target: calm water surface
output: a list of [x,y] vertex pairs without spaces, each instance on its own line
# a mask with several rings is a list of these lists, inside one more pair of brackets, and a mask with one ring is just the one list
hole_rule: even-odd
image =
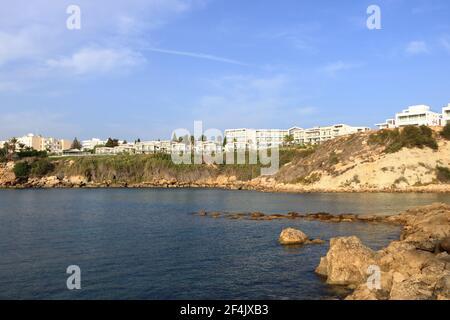
[[[410,207],[438,202],[450,203],[450,196],[426,194],[311,194],[305,195],[258,193],[249,191],[129,189],[0,190],[0,298],[5,299],[325,299],[338,297],[339,292],[323,283],[313,272],[320,259],[327,251],[327,245],[284,248],[276,242],[282,228],[291,226],[301,229],[311,237],[327,240],[334,236],[356,235],[372,248],[378,249],[399,236],[399,228],[393,226],[361,224],[334,224],[300,221],[272,221],[262,222],[204,218],[191,215],[200,209],[231,211],[260,211],[268,213],[306,212],[357,213],[396,213]],[[70,265],[79,265],[82,271],[82,290],[70,291],[66,289],[66,268]]]

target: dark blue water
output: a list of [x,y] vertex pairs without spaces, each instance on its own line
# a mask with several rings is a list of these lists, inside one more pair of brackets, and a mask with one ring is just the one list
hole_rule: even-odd
[[[0,298],[5,299],[324,299],[337,297],[338,292],[325,284],[313,271],[327,250],[327,245],[288,248],[278,245],[277,239],[281,230],[290,226],[299,228],[314,238],[329,239],[336,236],[355,235],[376,250],[399,236],[399,229],[392,226],[354,223],[334,224],[299,221],[271,221],[263,222],[216,219],[193,216],[192,212],[202,209],[232,211],[262,211],[268,213],[285,213],[291,211],[309,212],[326,211],[334,213],[381,213],[398,212],[408,207],[440,201],[450,203],[450,197],[445,195],[357,194],[312,194],[308,195],[270,194],[242,191],[198,190],[71,189],[65,190],[0,190]],[[82,271],[82,290],[70,291],[66,288],[66,268],[70,265],[79,265]]]

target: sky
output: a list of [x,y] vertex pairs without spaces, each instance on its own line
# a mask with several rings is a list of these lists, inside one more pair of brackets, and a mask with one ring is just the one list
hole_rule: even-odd
[[[115,137],[130,140],[169,139],[174,129],[185,128],[192,132],[195,120],[203,121],[203,128],[279,128],[324,126],[339,123],[372,127],[412,104],[427,104],[437,111],[450,102],[450,2],[446,0],[314,0],[95,0],[18,0],[12,1],[0,0],[0,140],[30,133],[69,139],[79,139]],[[381,11],[381,30],[371,30],[367,26],[369,5],[377,5]],[[69,30],[66,23],[71,14],[66,11],[69,5],[77,5],[81,11],[81,29]]]

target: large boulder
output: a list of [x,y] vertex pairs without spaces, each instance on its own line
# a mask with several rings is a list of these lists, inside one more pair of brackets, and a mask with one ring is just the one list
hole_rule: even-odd
[[450,254],[450,237],[448,237],[444,238],[440,243],[439,246],[441,251],[444,251]]
[[293,245],[304,244],[308,242],[309,240],[308,236],[306,234],[299,230],[291,228],[287,228],[282,231],[279,237],[279,242],[283,245]]
[[327,277],[327,283],[337,285],[357,285],[366,280],[368,276],[367,271],[369,266],[375,264],[375,253],[370,249],[363,245],[359,239],[355,236],[351,237],[334,238],[330,240],[330,248],[325,258],[322,258],[320,263],[316,270],[317,273]]

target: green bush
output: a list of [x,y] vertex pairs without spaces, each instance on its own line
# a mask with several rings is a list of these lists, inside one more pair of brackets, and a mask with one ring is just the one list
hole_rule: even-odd
[[7,150],[4,148],[0,148],[0,162],[6,162],[7,160]]
[[444,128],[442,132],[441,131],[441,136],[447,140],[450,140],[450,123],[447,123]]
[[14,175],[15,173],[16,178],[21,179],[27,179],[30,173],[31,168],[29,164],[26,162],[17,162],[14,167],[13,169]]
[[40,177],[44,176],[50,172],[54,170],[54,166],[52,162],[51,162],[47,159],[40,159],[36,161],[31,165],[31,174],[34,176]]
[[450,169],[446,167],[437,166],[436,169],[436,173],[437,179],[438,181],[447,183],[450,182]]
[[385,153],[394,153],[399,151],[404,148],[415,148],[413,147],[421,148],[428,147],[434,150],[438,150],[438,146],[432,130],[426,126],[407,126],[402,129],[386,130],[381,130],[369,137],[369,143],[372,144],[385,145]]
[[22,158],[35,157],[43,158],[47,157],[47,152],[45,151],[39,151],[32,149],[30,150],[24,150],[17,152],[17,156],[22,159]]

